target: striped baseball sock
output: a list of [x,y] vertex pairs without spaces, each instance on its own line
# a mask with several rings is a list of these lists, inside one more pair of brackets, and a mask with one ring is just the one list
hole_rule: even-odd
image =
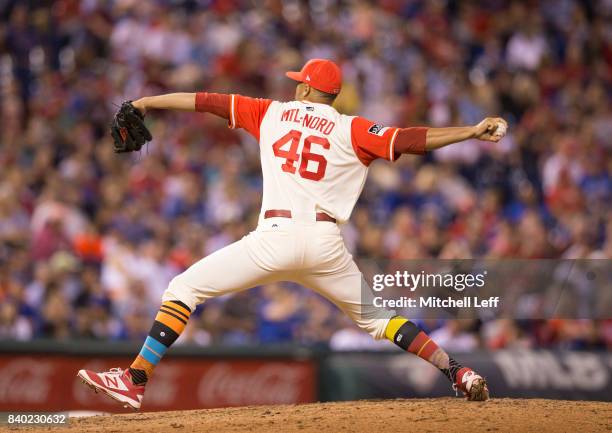
[[168,301],[163,302],[153,324],[148,336],[145,341],[139,354],[129,368],[134,384],[145,384],[166,351],[177,339],[184,329],[192,311],[185,304],[180,301]]
[[454,385],[456,379],[456,374],[462,367],[441,348],[424,332],[416,324],[401,316],[395,316],[389,322],[385,331],[386,338],[393,342],[401,348],[416,355],[437,367]]

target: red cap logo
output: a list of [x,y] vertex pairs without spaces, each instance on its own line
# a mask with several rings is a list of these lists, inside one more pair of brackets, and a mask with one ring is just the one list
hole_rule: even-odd
[[304,66],[300,72],[286,72],[286,76],[296,81],[306,83],[316,89],[326,93],[335,94],[339,94],[342,84],[342,73],[340,68],[333,61],[324,59],[310,59]]

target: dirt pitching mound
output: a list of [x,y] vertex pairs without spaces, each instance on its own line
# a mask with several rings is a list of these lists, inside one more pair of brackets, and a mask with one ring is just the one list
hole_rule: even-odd
[[52,428],[53,433],[66,432],[167,432],[196,431],[222,433],[264,432],[303,433],[307,432],[326,433],[357,432],[404,432],[408,431],[429,432],[452,431],[473,433],[478,432],[611,432],[612,414],[612,403],[598,402],[578,402],[535,399],[494,399],[484,403],[470,402],[456,398],[439,398],[435,399],[412,399],[323,403],[296,405],[263,406],[170,412],[153,412],[89,417],[71,420],[68,428]]

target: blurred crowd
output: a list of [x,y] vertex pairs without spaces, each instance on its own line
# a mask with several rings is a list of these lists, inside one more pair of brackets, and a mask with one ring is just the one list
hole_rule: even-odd
[[[107,125],[121,101],[164,92],[205,90],[289,100],[295,88],[283,73],[314,57],[333,58],[342,66],[346,83],[335,105],[341,111],[396,126],[474,124],[487,115],[501,115],[509,121],[509,133],[500,143],[466,142],[420,157],[403,156],[397,163],[374,163],[362,197],[343,232],[349,249],[360,258],[612,258],[612,140],[612,2],[607,0],[477,1],[427,0],[277,0],[263,1],[229,0],[58,0],[54,1],[0,0],[0,338],[28,340],[33,338],[139,340],[146,336],[168,281],[198,259],[242,237],[256,226],[262,192],[257,143],[247,133],[228,130],[224,121],[208,114],[151,112],[147,119],[155,139],[140,154],[114,155]],[[197,310],[180,341],[201,344],[295,343],[328,344],[335,348],[379,347],[322,297],[292,284],[273,284],[211,301]],[[451,351],[509,347],[612,348],[612,320],[489,321],[426,321],[421,324]]]

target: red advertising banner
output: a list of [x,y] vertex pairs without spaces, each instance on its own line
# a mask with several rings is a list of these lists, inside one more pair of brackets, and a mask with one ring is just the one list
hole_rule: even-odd
[[[316,368],[314,362],[306,360],[262,359],[205,359],[180,357],[166,359],[156,369],[155,374],[147,386],[142,411],[154,411],[271,404],[290,404],[316,401]],[[122,357],[107,357],[91,358],[61,355],[0,355],[0,411],[44,411],[89,410],[116,412],[126,411],[121,406],[104,396],[96,394],[76,377],[77,370],[84,368],[99,371],[107,370],[112,367],[129,365],[130,359]]]

